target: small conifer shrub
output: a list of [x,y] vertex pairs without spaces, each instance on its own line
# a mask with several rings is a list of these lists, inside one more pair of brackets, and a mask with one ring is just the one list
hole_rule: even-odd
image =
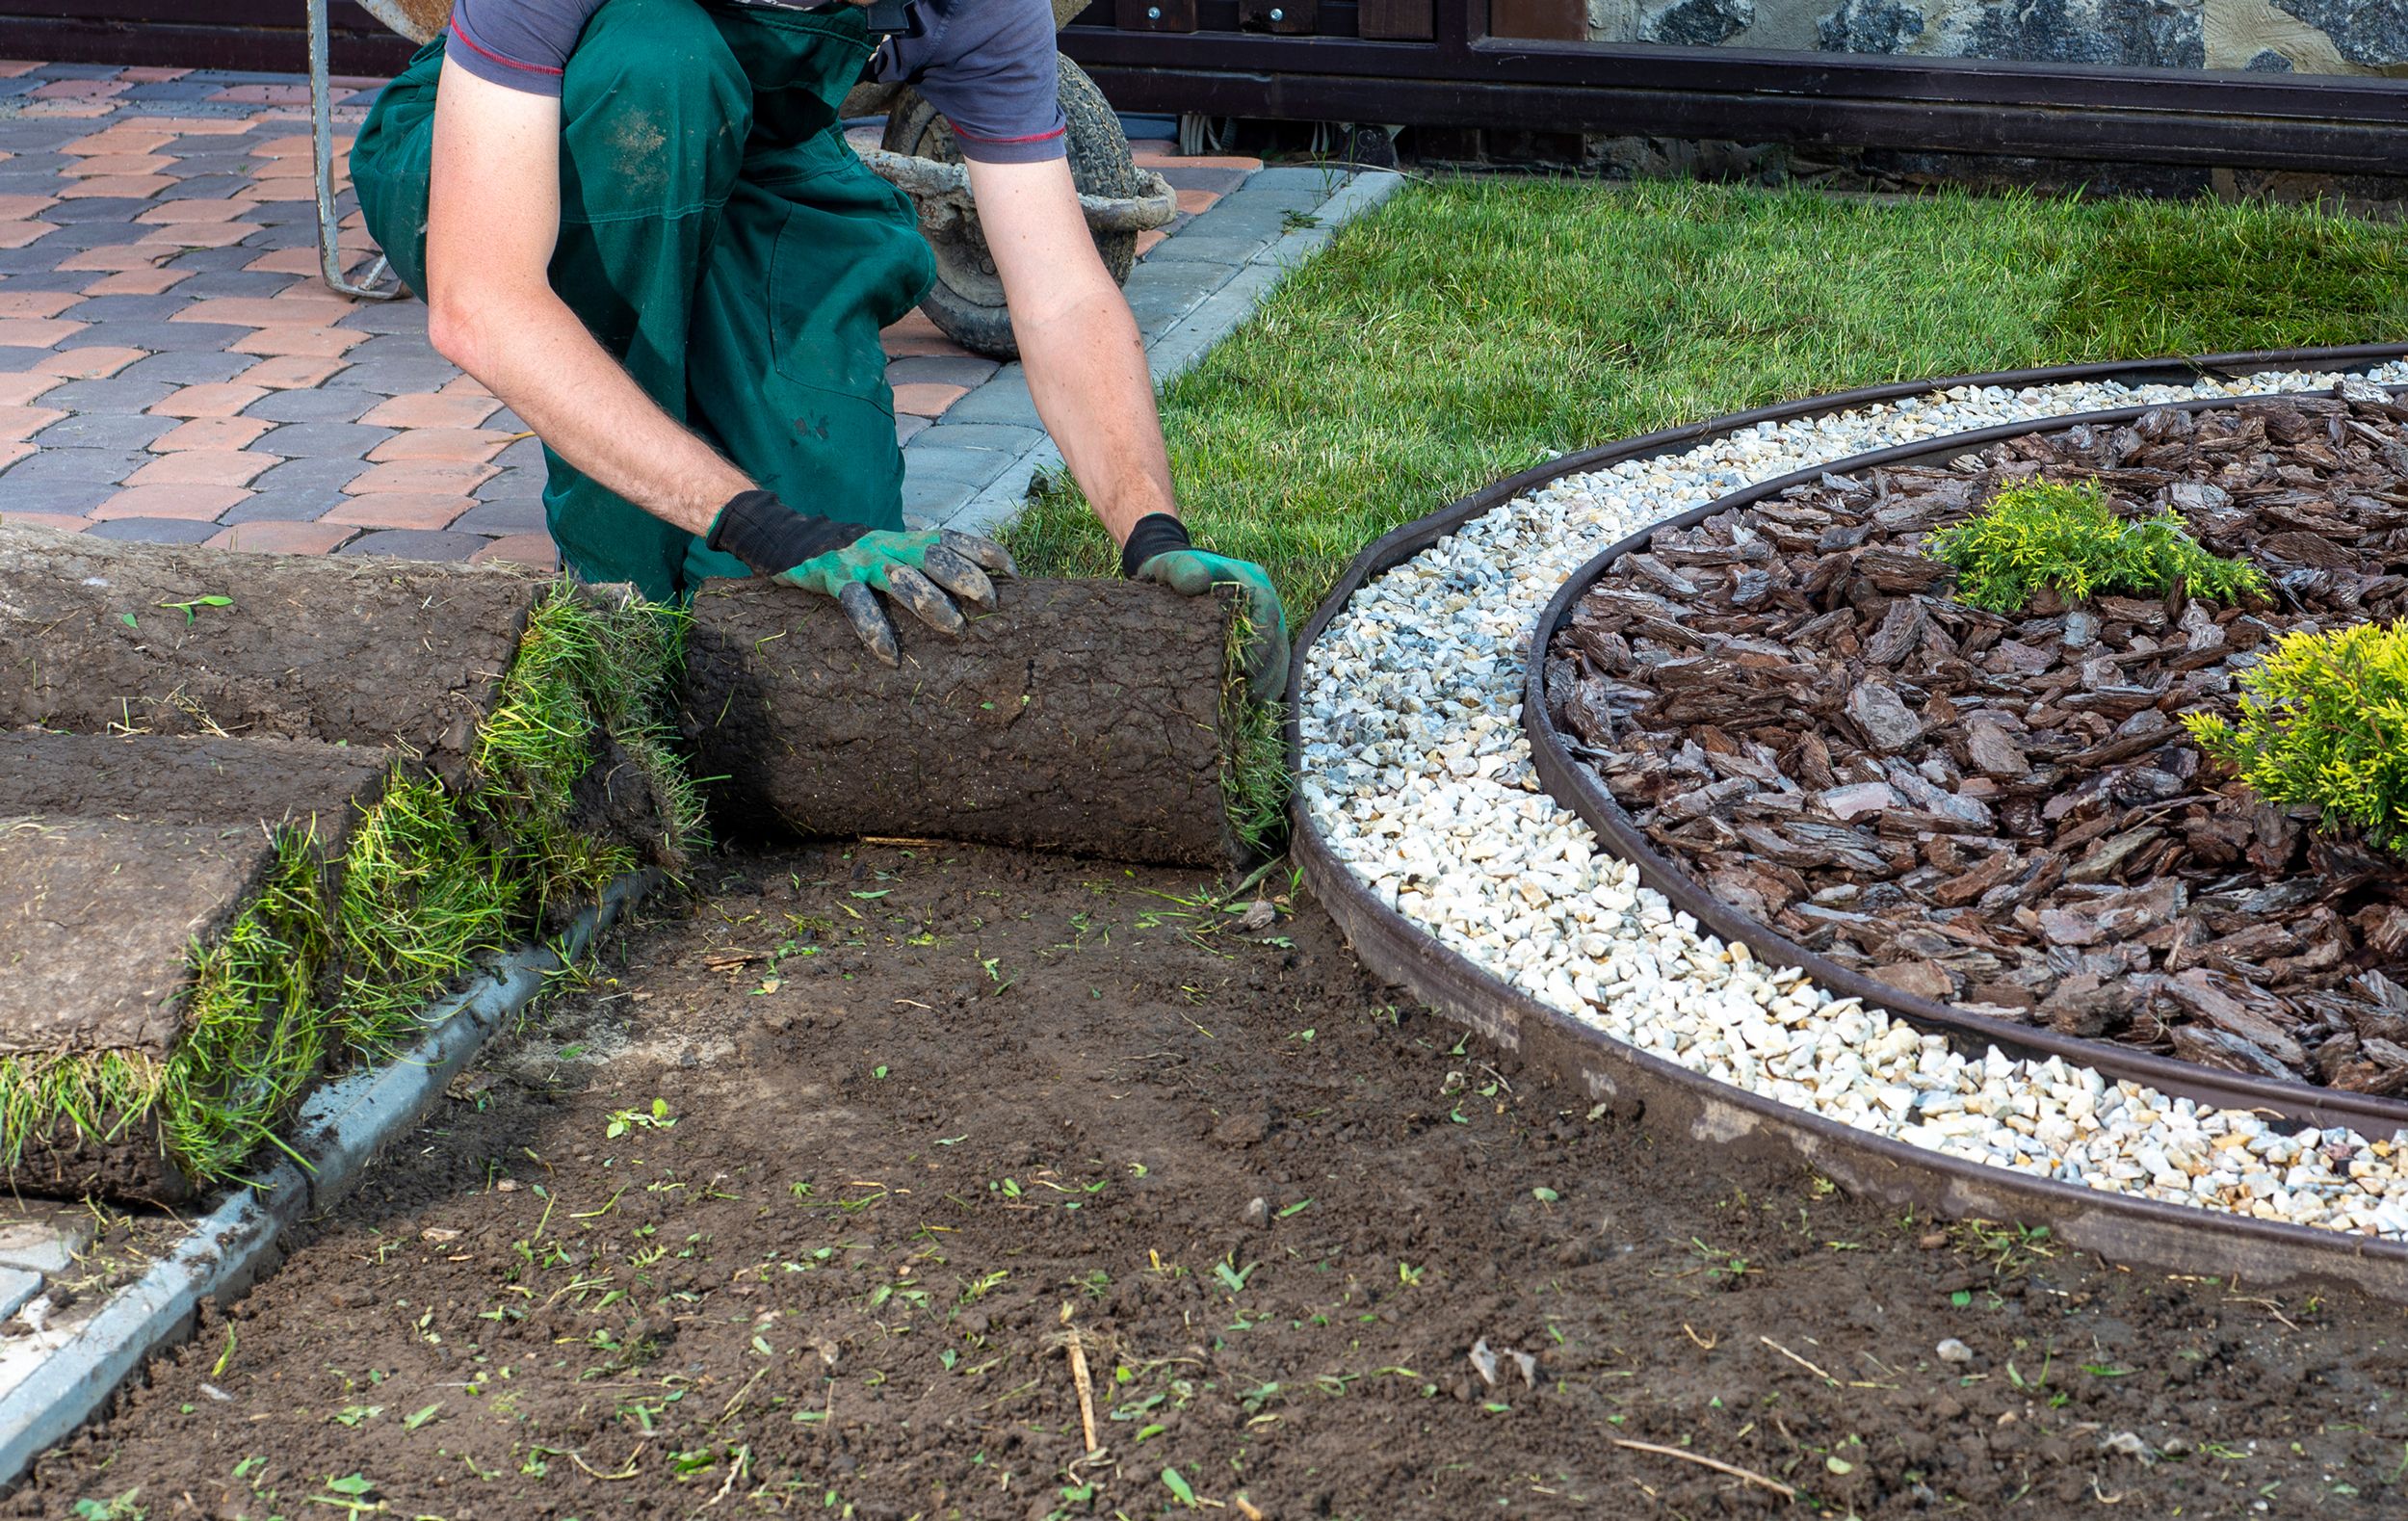
[[1928,553],[1958,572],[1957,595],[1972,606],[2002,614],[2019,614],[2044,587],[2079,600],[2099,593],[2161,595],[2180,580],[2192,597],[2227,602],[2266,592],[2264,574],[2245,562],[2212,555],[2193,538],[2181,516],[2168,509],[2148,519],[2122,520],[2113,513],[2099,484],[2029,480],[1999,489],[1979,513],[1934,536]]
[[2238,722],[2196,712],[2184,716],[2185,726],[2207,753],[2230,766],[2255,794],[2276,806],[2309,805],[2320,809],[2324,827],[2345,825],[2363,828],[2373,842],[2398,850],[2408,842],[2408,621],[2386,625],[2368,623],[2327,632],[2302,631],[2283,637],[2264,660],[2243,672]]

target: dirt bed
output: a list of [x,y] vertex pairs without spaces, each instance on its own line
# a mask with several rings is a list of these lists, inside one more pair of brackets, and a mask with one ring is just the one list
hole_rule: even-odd
[[[299,1232],[291,1260],[41,1467],[0,1515],[288,1516],[353,1513],[428,1517],[1156,1515],[1212,1504],[1224,1516],[1793,1515],[1775,1483],[1833,1514],[2168,1515],[2397,1514],[2408,1359],[2397,1308],[2113,1271],[2005,1227],[1944,1226],[1848,1199],[1809,1175],[1741,1165],[1650,1138],[1368,982],[1315,906],[1259,927],[1196,896],[1193,877],[999,852],[860,847],[749,858],[724,868],[710,896],[616,940],[607,964],[487,1059],[335,1214]],[[1099,1458],[1087,1458],[1070,1334],[1088,1369]]]
[[[2408,1092],[2408,885],[2395,857],[2349,834],[2319,835],[2311,810],[2268,807],[2206,757],[2181,727],[2185,713],[2232,713],[2240,671],[2285,635],[2398,617],[2408,601],[2408,440],[2394,406],[2370,401],[2151,411],[2129,428],[2084,427],[2001,443],[1951,467],[1895,469],[1801,487],[1689,530],[1664,530],[1598,582],[1554,644],[1550,708],[1648,838],[1722,899],[1795,942],[1918,996],[2246,1072],[2383,1093]],[[2046,591],[2016,615],[1987,613],[1952,593],[1953,571],[1924,552],[1933,533],[1969,517],[2004,485],[2030,478],[2100,484],[2126,518],[2175,509],[2208,548],[2263,569],[2269,594],[2236,603],[2103,595],[2073,604]]]

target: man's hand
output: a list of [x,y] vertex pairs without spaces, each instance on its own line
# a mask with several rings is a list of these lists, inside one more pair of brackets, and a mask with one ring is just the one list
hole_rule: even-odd
[[708,543],[779,582],[835,598],[864,645],[886,666],[900,666],[900,653],[894,627],[873,592],[882,592],[910,611],[925,625],[947,638],[958,635],[965,621],[948,592],[982,609],[995,606],[995,590],[987,572],[1015,573],[1008,552],[993,540],[947,530],[921,532],[870,531],[792,511],[767,491],[750,490],[734,497],[713,522]]
[[1132,531],[1123,549],[1123,572],[1129,578],[1166,586],[1184,595],[1205,595],[1216,586],[1235,585],[1244,597],[1250,634],[1245,662],[1247,681],[1257,701],[1273,703],[1284,695],[1291,650],[1284,608],[1269,576],[1259,564],[1193,548],[1180,520],[1160,512],[1140,520]]

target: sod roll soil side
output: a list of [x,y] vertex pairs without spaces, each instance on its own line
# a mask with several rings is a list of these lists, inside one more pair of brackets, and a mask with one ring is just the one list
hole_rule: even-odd
[[1232,855],[1222,787],[1222,693],[1232,608],[1225,599],[1191,599],[1150,585],[1098,580],[1001,580],[996,611],[972,614],[963,635],[950,642],[898,613],[902,666],[891,669],[870,657],[827,600],[764,581],[711,581],[695,599],[688,636],[682,719],[717,828],[726,835],[931,836],[1165,863],[1225,865]]
[[0,730],[30,725],[86,733],[129,729],[165,734],[226,734],[406,747],[457,785],[483,717],[491,709],[530,614],[549,581],[512,567],[419,564],[384,558],[288,557],[127,543],[0,526]]

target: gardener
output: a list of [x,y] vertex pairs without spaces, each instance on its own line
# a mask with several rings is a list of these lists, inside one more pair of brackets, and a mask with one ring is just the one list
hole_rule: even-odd
[[1285,677],[1286,635],[1277,598],[1260,566],[1193,549],[1179,522],[1145,359],[1132,314],[1091,243],[1068,170],[1048,0],[911,0],[895,32],[874,38],[857,0],[808,9],[736,0],[458,0],[450,28],[383,91],[360,132],[351,162],[365,219],[403,279],[429,300],[431,341],[527,421],[545,442],[547,524],[568,565],[589,581],[628,581],[656,600],[689,596],[703,578],[759,572],[842,600],[866,642],[891,663],[895,635],[867,589],[881,590],[940,631],[960,626],[945,590],[977,599],[990,590],[981,568],[1009,568],[1001,547],[964,535],[902,530],[902,462],[879,336],[927,292],[934,268],[908,199],[863,166],[845,141],[837,106],[863,74],[914,84],[953,122],[1040,414],[1122,555],[1123,573],[1197,595],[1229,582],[1247,592],[1258,636],[1247,664],[1258,693],[1275,696]]

